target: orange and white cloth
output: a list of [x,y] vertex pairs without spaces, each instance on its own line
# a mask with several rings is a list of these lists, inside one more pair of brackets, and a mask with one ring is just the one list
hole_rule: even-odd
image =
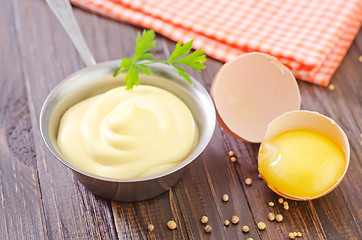
[[257,51],[267,53],[275,56],[284,64],[289,67],[297,78],[324,86],[328,85],[331,77],[339,65],[362,24],[362,0],[356,0],[218,0],[69,0],[75,5],[99,14],[146,28],[153,29],[157,32],[173,40],[184,42],[194,38],[194,48],[203,49],[207,55],[222,61],[228,61],[243,53]]

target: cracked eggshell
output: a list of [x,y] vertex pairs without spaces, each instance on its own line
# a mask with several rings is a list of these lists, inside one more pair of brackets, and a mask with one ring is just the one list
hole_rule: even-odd
[[227,63],[220,69],[213,81],[210,92],[214,102],[217,114],[217,119],[219,123],[227,132],[236,137],[247,142],[260,143],[264,138],[269,123],[275,118],[287,112],[300,109],[301,100],[298,86],[295,78],[288,68],[287,68],[274,57],[266,54],[256,52],[242,55]]
[[[337,187],[342,180],[345,175],[347,171],[350,159],[350,148],[347,136],[342,129],[334,120],[321,114],[317,112],[313,112],[304,110],[298,110],[285,113],[278,117],[268,124],[267,130],[265,135],[265,139],[270,139],[275,137],[282,133],[287,131],[299,129],[303,129],[310,130],[325,136],[331,139],[336,143],[343,149],[346,163],[344,171],[342,175],[338,181],[329,189],[322,194],[318,196],[311,198],[300,198],[285,194],[285,193],[278,191],[276,187],[268,184],[268,180],[261,174],[263,178],[268,185],[268,187],[281,196],[289,199],[296,200],[311,200],[322,197],[330,192]],[[258,164],[259,166],[260,160],[258,156]]]

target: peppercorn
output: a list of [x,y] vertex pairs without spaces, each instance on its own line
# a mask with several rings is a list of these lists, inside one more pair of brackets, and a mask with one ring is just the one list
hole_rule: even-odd
[[269,221],[274,221],[275,219],[275,214],[273,213],[268,213],[267,217]]
[[151,232],[154,230],[154,225],[150,224],[148,226],[148,231]]
[[204,224],[208,222],[208,217],[206,216],[202,216],[201,220],[201,224],[202,223]]
[[277,214],[275,217],[275,219],[277,222],[281,222],[283,220],[283,216],[281,214]]
[[245,180],[245,184],[249,186],[252,184],[252,179],[250,178],[246,178]]
[[257,225],[257,226],[260,230],[264,230],[266,228],[266,224],[263,222],[259,222]]
[[238,217],[234,215],[231,220],[231,221],[233,224],[237,224],[239,221],[239,217]]
[[249,232],[249,227],[245,225],[245,226],[242,227],[242,231],[246,233]]
[[229,196],[226,194],[225,193],[222,197],[222,199],[225,203],[226,202],[229,200]]
[[175,221],[171,220],[167,222],[167,225],[169,229],[173,230],[177,228],[177,225]]
[[205,232],[210,233],[212,231],[212,227],[208,225],[205,227]]

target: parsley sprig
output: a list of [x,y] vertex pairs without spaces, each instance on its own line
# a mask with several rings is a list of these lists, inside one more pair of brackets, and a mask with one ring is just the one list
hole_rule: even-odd
[[154,57],[149,51],[154,48],[156,44],[155,37],[155,32],[152,30],[144,30],[142,36],[138,32],[138,36],[136,42],[135,55],[131,58],[122,58],[120,65],[116,72],[112,75],[116,77],[119,73],[127,71],[124,81],[126,84],[126,89],[129,90],[140,83],[139,76],[139,72],[143,72],[148,75],[150,74],[150,69],[148,65],[154,63],[167,63],[176,69],[179,75],[191,84],[191,78],[187,71],[179,65],[186,65],[198,71],[202,71],[205,67],[203,63],[206,61],[206,56],[202,50],[196,50],[190,54],[189,53],[192,47],[193,40],[186,43],[184,45],[180,42],[177,43],[175,48],[168,60],[153,61]]

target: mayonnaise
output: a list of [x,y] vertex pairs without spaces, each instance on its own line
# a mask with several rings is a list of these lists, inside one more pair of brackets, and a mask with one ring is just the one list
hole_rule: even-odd
[[123,87],[114,88],[103,94],[92,97],[76,104],[66,111],[61,120],[59,128],[57,143],[62,153],[69,164],[85,172],[102,177],[117,179],[124,179],[146,177],[158,174],[173,168],[185,159],[192,151],[198,138],[197,127],[191,112],[181,100],[166,90],[151,86],[139,85],[129,92]]

